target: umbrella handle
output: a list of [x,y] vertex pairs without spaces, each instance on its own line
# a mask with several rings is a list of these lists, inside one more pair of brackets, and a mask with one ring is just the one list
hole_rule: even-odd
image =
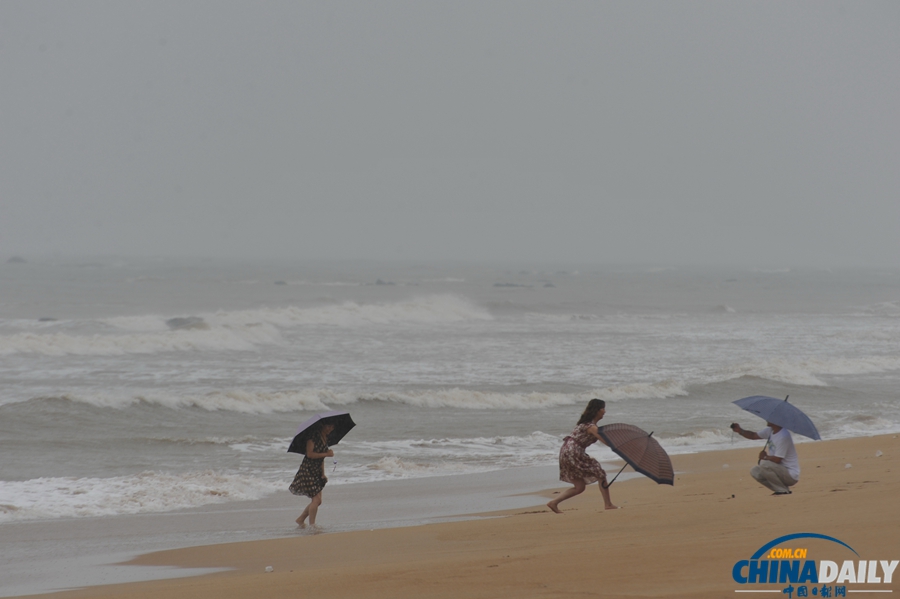
[[603,487],[604,488],[609,488],[611,485],[622,472],[628,464],[626,463],[620,470],[613,479],[612,481],[611,481],[607,484],[600,483]]
[[[765,451],[768,446],[768,439],[765,439],[766,442],[763,447],[763,451]],[[761,460],[758,460],[758,464],[759,464]]]

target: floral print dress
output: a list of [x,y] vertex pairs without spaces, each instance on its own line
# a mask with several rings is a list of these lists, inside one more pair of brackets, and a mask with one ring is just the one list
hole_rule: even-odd
[[582,480],[586,484],[606,480],[606,474],[599,462],[586,453],[586,448],[597,441],[596,437],[591,434],[589,430],[593,425],[589,423],[577,425],[570,436],[565,437],[559,456],[560,476],[561,481],[574,484],[577,480]]
[[[327,482],[327,478],[324,473],[324,458],[313,459],[305,456],[289,488],[290,492],[296,495],[301,495],[312,498],[319,494],[323,489]],[[316,434],[314,441],[313,453],[327,453],[328,447],[324,441]]]

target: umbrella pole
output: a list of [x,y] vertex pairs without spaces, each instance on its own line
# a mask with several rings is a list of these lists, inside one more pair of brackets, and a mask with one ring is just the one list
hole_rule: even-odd
[[601,483],[601,485],[605,488],[609,488],[611,485],[622,472],[628,464],[627,463],[620,470],[613,479],[613,480],[606,484]]

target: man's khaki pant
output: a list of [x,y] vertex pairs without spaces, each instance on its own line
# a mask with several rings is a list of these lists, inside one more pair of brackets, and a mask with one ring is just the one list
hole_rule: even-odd
[[767,460],[763,460],[749,472],[753,478],[774,492],[779,493],[790,493],[789,487],[795,485],[798,481],[791,477],[785,466]]

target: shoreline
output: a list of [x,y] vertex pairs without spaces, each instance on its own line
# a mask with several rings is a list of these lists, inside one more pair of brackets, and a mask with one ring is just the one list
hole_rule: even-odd
[[[286,490],[260,500],[215,504],[179,511],[100,517],[29,521],[6,524],[0,542],[0,597],[45,593],[100,584],[136,582],[194,574],[175,567],[148,568],[118,565],[144,553],[180,548],[303,536],[293,522],[308,500],[293,496]],[[475,518],[478,513],[540,504],[542,500],[534,495],[558,474],[555,467],[531,467],[462,475],[375,482],[364,485],[337,485],[326,491],[326,505],[319,517],[324,532],[335,534],[356,530],[382,529]],[[35,571],[44,573],[38,581],[34,575]]]
[[[612,488],[613,501],[623,509],[605,512],[595,487],[561,505],[563,515],[552,514],[544,505],[467,513],[466,520],[197,546],[147,553],[125,563],[133,567],[220,569],[200,576],[98,586],[27,596],[78,599],[90,597],[279,597],[303,588],[305,594],[344,597],[494,597],[513,593],[521,597],[543,597],[574,593],[621,597],[732,597],[739,586],[732,578],[732,566],[769,541],[790,533],[813,532],[837,538],[857,550],[860,560],[900,560],[899,517],[894,506],[900,487],[900,434],[803,443],[799,446],[802,474],[794,495],[774,497],[748,475],[759,448],[742,448],[671,456],[677,475],[674,487],[657,485],[643,477],[617,481]],[[810,559],[850,560],[832,544],[817,540],[807,542]],[[900,590],[900,570],[890,584],[849,585],[853,590]],[[548,498],[566,486],[561,483],[552,489],[527,493]],[[752,587],[780,591],[785,584]]]

